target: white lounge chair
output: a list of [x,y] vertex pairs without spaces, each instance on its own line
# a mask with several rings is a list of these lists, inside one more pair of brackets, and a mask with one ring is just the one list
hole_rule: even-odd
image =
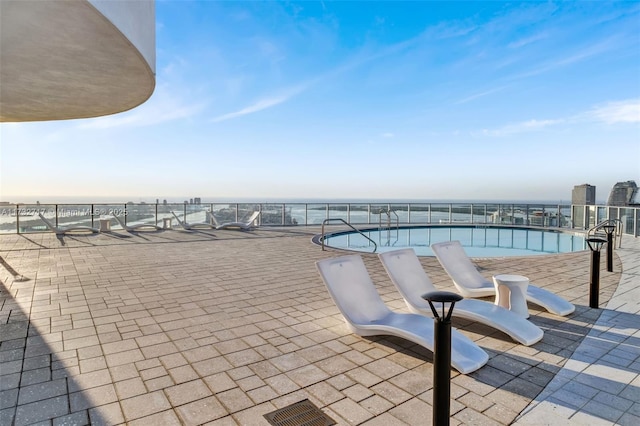
[[236,222],[228,222],[219,224],[213,214],[208,212],[207,213],[211,220],[215,225],[215,229],[231,229],[250,230],[255,228],[254,224],[257,220],[260,213],[259,211],[254,211],[247,221],[243,222],[240,221]]
[[[458,291],[465,297],[484,297],[496,295],[494,283],[488,280],[480,274],[471,260],[466,254],[463,247],[459,241],[447,241],[449,242],[435,243],[430,246],[441,265],[451,278]],[[529,284],[527,290],[526,299],[544,308],[551,313],[561,316],[565,316],[574,312],[575,306],[559,296],[545,289]]]
[[[331,296],[344,318],[347,326],[351,331],[360,336],[389,335],[404,338],[422,346],[431,351],[434,351],[434,324],[433,319],[417,314],[392,312],[384,303],[376,290],[360,255],[348,255],[316,262],[317,268]],[[464,374],[472,372],[483,366],[488,360],[488,354],[471,340],[456,330],[452,328],[451,363],[455,369]]]
[[[171,211],[171,212],[177,221],[180,226],[186,230],[194,230],[200,228],[206,228],[215,229],[216,227],[215,223],[205,222],[189,223],[185,221],[183,221],[174,213],[176,212]],[[207,215],[209,217],[213,217],[208,215]],[[204,212],[207,213],[209,212]]]
[[55,226],[52,222],[45,218],[43,214],[39,212],[38,214],[41,219],[46,225],[49,230],[59,235],[64,234],[70,232],[84,232],[89,231],[93,233],[98,233],[101,231],[98,229],[93,227],[81,225],[61,226]]
[[[428,276],[412,248],[408,248],[378,254],[379,258],[392,281],[404,299],[406,304],[410,311],[424,315],[433,316],[432,311],[427,301],[422,298],[423,294],[437,290]],[[516,341],[528,346],[540,341],[543,336],[543,330],[515,313],[489,302],[470,299],[463,299],[455,304],[453,311],[453,316],[479,322],[501,331],[508,335]]]
[[147,228],[145,229],[159,230],[163,228],[154,224],[148,223],[141,223],[132,225],[128,225],[121,219],[117,215],[113,215],[113,216],[121,227],[125,230],[129,232],[135,232]]

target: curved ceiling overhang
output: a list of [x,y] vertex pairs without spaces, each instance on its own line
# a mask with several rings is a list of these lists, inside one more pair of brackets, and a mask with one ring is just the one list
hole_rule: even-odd
[[[100,0],[92,2],[81,0],[68,1],[62,0],[35,1],[1,0],[0,5],[0,122],[16,122],[72,119],[102,116],[125,111],[140,105],[150,97],[155,87],[155,12],[153,0],[138,0],[106,3],[104,7],[110,14],[110,20],[100,10]],[[132,41],[113,23],[121,20],[124,31],[134,28],[130,33],[146,35]],[[149,28],[139,28],[140,24]]]

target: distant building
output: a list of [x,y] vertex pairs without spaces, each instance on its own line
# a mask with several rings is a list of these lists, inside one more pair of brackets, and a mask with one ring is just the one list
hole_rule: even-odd
[[197,204],[201,204],[201,198],[199,197],[195,197],[194,199],[194,203]]
[[638,187],[634,180],[629,181],[616,183],[610,192],[608,200],[607,205],[612,206],[627,206],[632,205],[636,203],[635,198],[638,191]]
[[575,185],[572,192],[572,205],[594,205],[596,200],[596,187],[589,184]]

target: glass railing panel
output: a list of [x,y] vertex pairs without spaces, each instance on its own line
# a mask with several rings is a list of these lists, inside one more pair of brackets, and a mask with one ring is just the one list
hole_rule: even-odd
[[489,219],[486,213],[486,205],[482,204],[473,204],[471,207],[472,215],[472,219],[473,223],[483,224],[488,222]]
[[504,224],[509,222],[507,213],[502,205],[497,204],[493,206],[490,206],[495,209],[492,213],[492,215],[491,220],[493,224]]
[[349,204],[349,222],[352,224],[367,224],[369,215],[369,204]]
[[208,216],[208,212],[210,212],[210,204],[194,204],[189,203],[184,205],[182,210],[185,212],[185,216],[184,221],[190,224],[200,224],[204,223],[209,224],[212,222]]
[[[506,224],[508,224],[512,225],[516,224],[516,209],[514,205],[507,204],[503,205],[503,211],[504,211],[507,218]],[[521,221],[522,219],[522,212],[518,210],[518,216]]]
[[541,227],[545,225],[546,219],[547,211],[544,205],[539,205],[529,205],[525,207],[525,210],[523,210],[523,225],[533,226],[537,226]]
[[592,206],[588,206],[588,218],[587,229],[589,229],[596,225],[597,225],[597,206],[590,205]]
[[326,218],[327,220],[327,204],[308,204],[307,211],[307,221],[309,225],[321,225]]
[[91,227],[94,226],[93,219],[94,218],[91,204],[58,204],[57,214],[58,226],[66,227],[73,226],[87,226]]
[[506,205],[505,211],[508,211],[507,208],[510,208],[509,217],[510,215],[510,224],[515,225],[526,225],[528,220],[528,206],[525,204],[517,204],[513,205]]
[[[260,211],[261,205],[254,203],[244,203],[238,204],[237,213],[237,221],[246,222],[255,211]],[[281,212],[282,205],[280,204],[278,208],[279,208]],[[262,218],[260,218],[258,222],[262,223]],[[280,220],[282,219],[277,219]]]
[[17,210],[20,206],[14,204],[2,203],[0,206],[0,234],[5,233],[16,233],[18,229],[18,210]]
[[410,208],[409,217],[409,223],[414,224],[423,224],[430,223],[430,204],[411,204],[409,208]]
[[442,224],[446,223],[450,223],[450,210],[451,204],[431,204],[431,215],[430,219],[431,223],[436,223],[434,224],[442,223]]
[[185,203],[164,203],[158,205],[158,212],[157,219],[159,224],[164,222],[165,218],[174,227],[178,226],[177,222],[175,221],[174,214],[181,220],[183,220],[185,213]]
[[487,204],[486,207],[486,214],[488,219],[487,221],[488,223],[497,224],[501,223],[501,212],[500,205],[496,204]]
[[[292,223],[292,219],[290,215],[287,216],[284,204],[273,204],[264,204],[260,207],[262,207],[260,222],[261,225],[265,225],[280,226],[284,224],[291,225]],[[244,220],[244,221],[248,220],[248,215]],[[253,209],[249,215],[253,213]]]
[[635,219],[634,216],[634,208],[620,208],[620,220],[622,224],[622,233],[627,234],[634,235],[634,229],[635,231],[634,224]]
[[56,204],[20,204],[17,208],[15,220],[19,225],[19,233],[46,232],[50,230],[45,223],[40,217],[40,213],[56,227]]
[[381,223],[386,226],[387,220],[387,213],[389,209],[389,204],[377,203],[375,204],[370,204],[370,211],[368,223],[378,226]]
[[[522,224],[534,226],[588,229],[606,219],[623,219],[625,234],[637,232],[638,209],[633,207],[524,204],[488,204],[444,203],[388,204],[384,203],[366,204],[306,204],[302,203],[282,204],[271,204],[247,203],[243,204],[223,203],[187,204],[182,203],[140,204],[128,203],[124,204],[94,204],[92,209],[92,204],[69,204],[57,205],[0,204],[0,233],[31,232],[40,232],[48,230],[36,211],[43,210],[54,225],[65,226],[80,225],[98,227],[98,221],[117,212],[120,217],[126,216],[127,223],[133,225],[144,223],[162,225],[164,218],[172,219],[175,226],[172,210],[182,219],[186,216],[190,223],[207,222],[206,211],[211,211],[219,222],[241,221],[247,219],[251,213],[257,209],[263,212],[261,223],[267,225],[319,225],[327,217],[343,219],[354,225],[387,225],[391,218],[391,224],[465,223],[484,224]],[[116,229],[120,228],[114,218],[110,225]],[[387,211],[392,211],[390,218]]]
[[[114,229],[122,229],[118,222],[112,216],[117,215],[120,219],[124,221],[127,213],[125,204],[93,204],[94,220],[94,226],[98,228],[97,224],[98,220],[111,218],[110,223],[110,227]],[[155,203],[153,206],[155,207]]]
[[572,210],[570,205],[558,205],[559,211],[559,215],[558,219],[560,227],[572,228],[573,226],[571,215]]
[[154,225],[158,225],[156,218],[156,210],[157,204],[150,204],[142,203],[138,204],[128,203],[125,206],[126,219],[125,223],[130,226],[141,225],[139,224]]
[[212,213],[216,220],[219,224],[233,222],[237,221],[238,215],[238,204],[228,203],[223,204],[221,203],[217,203],[212,205]]
[[544,225],[542,226],[549,227],[559,227],[560,225],[559,217],[558,212],[558,205],[544,205]]
[[285,225],[306,225],[307,217],[307,204],[285,204],[284,208],[285,210],[285,220],[291,222],[285,222]]
[[585,229],[584,212],[584,206],[578,205],[572,205],[572,224],[573,228],[578,229]]
[[451,204],[452,217],[452,223],[472,223],[472,209],[470,204]]
[[348,204],[329,204],[327,210],[328,214],[328,218],[333,219],[341,219],[349,223],[349,208]]
[[405,224],[409,223],[409,206],[406,204],[391,204],[390,208],[392,212],[390,217],[392,225],[399,224]]

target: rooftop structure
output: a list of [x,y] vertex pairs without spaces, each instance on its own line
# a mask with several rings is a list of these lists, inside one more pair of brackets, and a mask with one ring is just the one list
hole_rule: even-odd
[[610,193],[608,200],[607,205],[612,206],[627,206],[632,205],[637,203],[636,196],[638,192],[638,188],[636,182],[632,180],[624,182],[619,182],[615,184]]
[[594,205],[596,201],[596,187],[589,184],[575,185],[572,191],[572,205]]
[[36,1],[2,0],[0,4],[0,122],[21,122],[71,119],[101,116],[126,111],[146,101],[152,95],[155,85],[155,2],[151,0],[123,0],[117,1],[95,0],[58,0]]

